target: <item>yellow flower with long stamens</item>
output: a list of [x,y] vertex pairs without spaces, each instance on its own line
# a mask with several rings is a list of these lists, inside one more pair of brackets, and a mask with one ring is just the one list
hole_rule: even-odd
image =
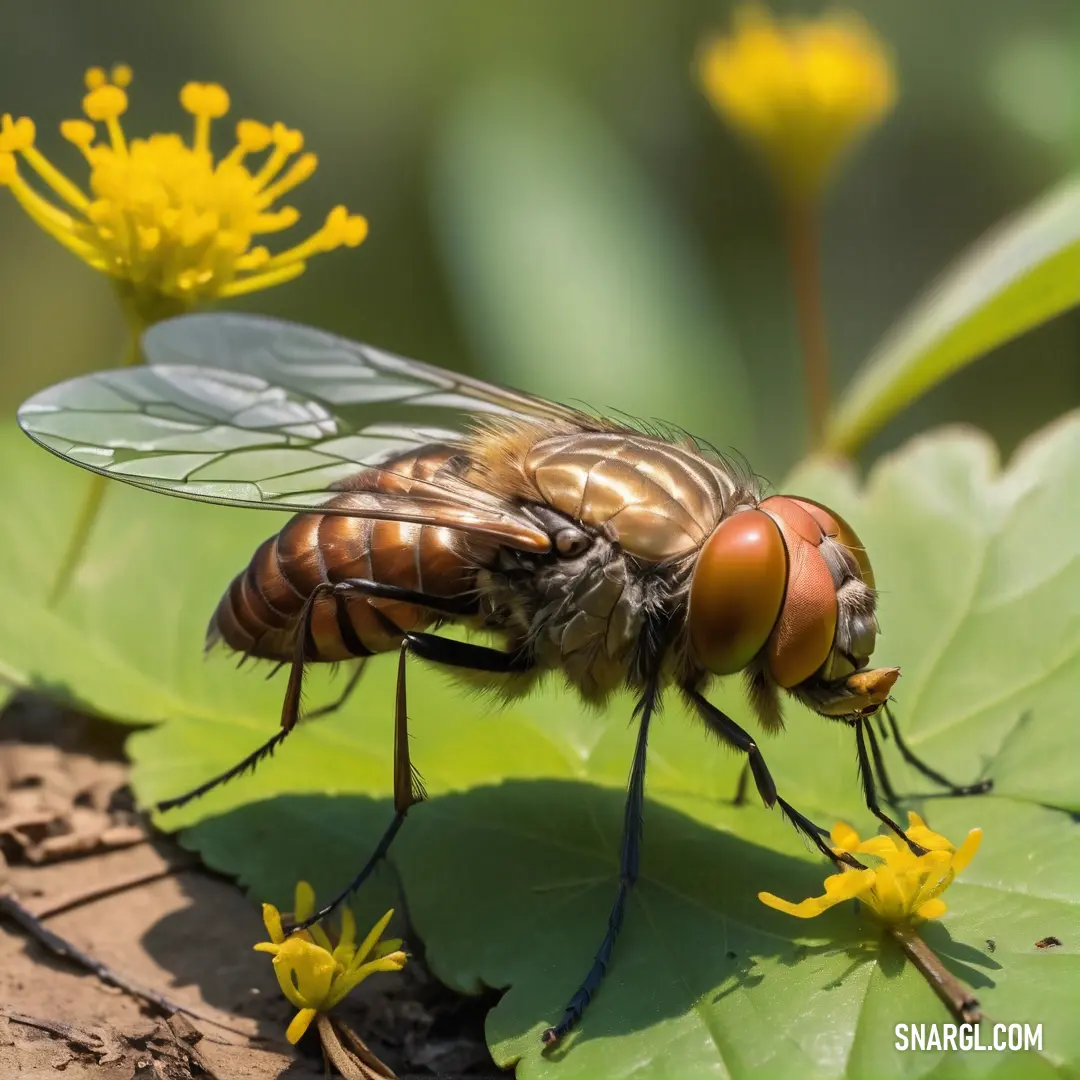
[[[171,133],[129,140],[120,122],[128,107],[129,67],[117,65],[108,76],[100,67],[88,70],[82,107],[86,118],[63,121],[60,134],[83,154],[91,172],[86,190],[63,174],[37,149],[35,124],[27,117],[0,119],[0,185],[7,186],[28,215],[44,230],[94,268],[113,277],[141,326],[213,299],[232,297],[283,283],[302,273],[310,256],[361,243],[367,234],[367,220],[338,206],[331,210],[321,227],[305,240],[273,254],[256,239],[291,227],[301,216],[293,206],[277,206],[278,200],[311,176],[317,165],[317,155],[303,151],[303,135],[282,125],[242,120],[235,126],[236,145],[216,162],[210,146],[211,124],[228,113],[230,95],[217,84],[187,83],[180,92],[180,105],[195,119],[190,139]],[[23,174],[21,160],[55,198],[46,198]],[[260,166],[249,164],[252,155],[265,155]]]
[[[318,1014],[328,1012],[367,977],[378,972],[400,971],[408,959],[399,939],[379,940],[393,914],[391,909],[380,919],[361,943],[357,946],[355,917],[348,908],[343,909],[340,934],[335,944],[320,925],[285,936],[280,910],[267,902],[262,909],[264,924],[271,941],[255,944],[254,950],[272,954],[274,970],[283,994],[299,1010],[287,1028],[286,1037],[291,1044],[297,1043]],[[307,882],[301,881],[296,885],[294,919],[302,922],[315,912],[315,893]]]
[[972,829],[957,849],[946,838],[930,830],[917,813],[909,812],[908,837],[927,851],[917,857],[902,839],[894,835],[881,835],[862,840],[851,826],[840,821],[831,832],[832,845],[836,852],[876,857],[879,865],[863,870],[848,869],[824,879],[825,894],[793,903],[766,892],[758,893],[759,900],[771,907],[799,918],[811,918],[846,900],[857,899],[871,909],[880,920],[890,924],[915,924],[921,921],[938,918],[947,910],[940,896],[970,862],[980,845],[982,834],[980,829]]
[[865,23],[852,13],[834,13],[815,20],[790,19],[778,24],[764,8],[754,5],[736,10],[734,34],[709,41],[699,56],[698,77],[706,95],[721,118],[761,150],[782,187],[801,197],[817,195],[835,162],[856,138],[883,118],[895,101],[896,89],[892,65],[883,47]]

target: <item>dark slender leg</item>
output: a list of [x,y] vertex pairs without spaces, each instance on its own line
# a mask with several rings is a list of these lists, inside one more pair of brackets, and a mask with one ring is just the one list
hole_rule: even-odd
[[923,775],[947,790],[951,796],[966,796],[988,793],[994,784],[991,778],[968,785],[957,785],[928,765],[914,754],[906,744],[891,710],[886,704],[884,709],[892,735],[903,758]]
[[318,597],[333,589],[325,583],[315,588],[300,611],[289,678],[283,702],[280,728],[271,738],[235,765],[186,793],[160,802],[154,807],[160,812],[183,806],[219,786],[254,768],[265,758],[270,756],[295,727],[299,714],[303,674],[313,608]]
[[525,654],[505,653],[495,649],[461,643],[429,634],[405,633],[378,609],[374,609],[377,617],[389,632],[403,637],[399,658],[395,708],[394,796],[395,816],[361,871],[336,897],[305,921],[289,928],[289,932],[306,928],[329,915],[364,883],[387,853],[403,822],[410,807],[426,798],[421,777],[413,768],[410,759],[407,708],[406,658],[411,653],[439,663],[489,671],[524,671],[533,663]]
[[542,1033],[542,1043],[553,1045],[574,1027],[601,983],[609,963],[613,947],[623,921],[628,894],[638,878],[648,733],[649,726],[659,693],[654,680],[646,689],[636,710],[641,715],[625,805],[620,857],[619,887],[609,916],[607,933],[582,984],[569,1001],[559,1022]]
[[495,673],[515,673],[527,671],[533,667],[533,660],[525,652],[507,652],[497,649],[441,637],[434,634],[409,632],[404,636],[410,651],[420,658],[445,665]]
[[877,735],[871,723],[867,720],[866,733],[872,758],[878,781],[885,799],[891,806],[898,807],[899,803],[898,797],[889,777],[885,766],[884,757],[879,744]]
[[410,763],[407,706],[406,663],[409,650],[407,642],[403,641],[400,649],[395,703],[394,798],[395,815],[364,866],[352,881],[331,901],[302,922],[287,929],[290,933],[310,926],[329,915],[353,893],[361,887],[387,853],[403,822],[410,807],[424,798],[423,786]]
[[[293,655],[289,662],[290,674],[283,701],[280,729],[262,745],[234,766],[186,793],[158,803],[156,809],[163,812],[186,804],[255,767],[266,757],[271,756],[295,726],[299,719],[305,663],[310,649],[310,625],[315,601],[329,592],[340,598],[350,592],[363,592],[391,599],[403,599],[440,613],[457,613],[448,611],[444,605],[454,602],[438,597],[357,579],[335,584],[324,582],[316,587],[306,601],[299,615]],[[316,718],[340,708],[359,681],[361,667],[353,675],[338,700],[308,714],[309,718]],[[485,650],[498,656],[507,656],[495,650]],[[414,635],[428,639],[434,635]],[[490,666],[483,670],[501,670]],[[395,626],[394,633],[401,632]]]
[[866,805],[874,815],[904,841],[915,855],[920,856],[927,853],[925,848],[911,840],[897,822],[890,817],[881,809],[877,799],[872,768],[866,745],[866,731],[873,733],[867,718],[858,718],[852,722],[855,729],[859,767]]
[[456,616],[475,614],[479,608],[479,601],[475,596],[457,597],[438,597],[415,590],[367,579],[354,578],[341,580],[335,588],[338,593],[357,591],[372,597],[399,601],[416,605],[443,614]]
[[748,762],[759,793],[768,808],[777,805],[796,829],[804,835],[828,858],[835,863],[842,862],[859,869],[865,868],[855,858],[847,853],[836,854],[826,842],[828,832],[815,824],[778,796],[774,782],[759,749],[749,734],[696,690],[687,687],[684,691],[708,728],[725,743],[747,754]]
[[360,661],[350,675],[347,683],[338,697],[325,705],[305,713],[303,719],[308,721],[324,717],[337,711],[344,706],[360,681],[363,671],[363,661]]

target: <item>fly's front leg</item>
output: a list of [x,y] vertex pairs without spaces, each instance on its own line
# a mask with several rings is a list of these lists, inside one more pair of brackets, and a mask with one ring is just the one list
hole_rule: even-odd
[[873,814],[908,845],[913,854],[920,856],[927,854],[927,850],[909,838],[901,826],[881,809],[877,797],[873,771],[867,749],[867,732],[871,741],[875,738],[869,719],[863,717],[852,721],[855,731],[859,768],[866,804]]
[[899,751],[906,762],[912,766],[928,779],[944,788],[948,795],[960,797],[987,793],[993,788],[993,779],[987,779],[968,785],[957,785],[927,764],[911,751],[903,737],[891,709],[885,704],[884,711],[893,738]]
[[724,742],[746,754],[749,767],[759,793],[767,807],[778,806],[794,827],[814,844],[818,850],[838,866],[843,863],[858,869],[865,869],[861,863],[848,853],[834,851],[827,842],[829,832],[813,822],[778,795],[774,782],[758,747],[749,734],[693,687],[684,687],[684,693],[708,728]]

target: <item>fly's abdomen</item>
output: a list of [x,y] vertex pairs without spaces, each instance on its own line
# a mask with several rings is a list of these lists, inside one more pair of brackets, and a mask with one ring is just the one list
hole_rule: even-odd
[[[446,528],[322,513],[298,514],[277,534],[260,545],[246,570],[234,580],[219,604],[208,631],[208,645],[220,639],[232,649],[260,658],[289,661],[293,655],[304,606],[320,584],[360,579],[446,598],[461,598],[475,587],[475,569],[461,534]],[[422,630],[436,619],[428,609],[402,601],[367,596],[359,591],[326,592],[314,600],[304,655],[311,661],[340,661],[395,649],[402,639],[384,620],[403,631]],[[431,481],[444,469],[453,468],[455,452],[448,447],[434,446],[386,464],[383,471],[368,470],[343,487],[403,491],[411,480]],[[348,494],[336,498],[327,505],[347,504]]]

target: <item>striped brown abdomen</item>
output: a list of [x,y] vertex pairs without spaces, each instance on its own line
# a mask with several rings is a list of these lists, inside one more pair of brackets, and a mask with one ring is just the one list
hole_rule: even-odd
[[[302,609],[318,585],[359,578],[445,597],[458,597],[474,588],[474,574],[461,534],[446,528],[322,513],[305,513],[293,517],[280,532],[260,545],[246,570],[235,578],[220,603],[208,629],[208,646],[221,639],[232,649],[261,659],[291,660]],[[429,611],[402,601],[368,598],[356,592],[344,596],[324,592],[314,603],[306,655],[312,661],[339,661],[391,650],[399,645],[400,637],[389,632],[374,610],[378,608],[401,630],[421,630],[434,620]],[[460,451],[444,445],[431,445],[387,462],[379,469],[365,470],[339,485],[344,492],[357,489],[407,492],[416,486],[412,481],[433,481],[443,472],[456,473],[461,466]],[[347,504],[347,493],[330,500],[328,506]]]

